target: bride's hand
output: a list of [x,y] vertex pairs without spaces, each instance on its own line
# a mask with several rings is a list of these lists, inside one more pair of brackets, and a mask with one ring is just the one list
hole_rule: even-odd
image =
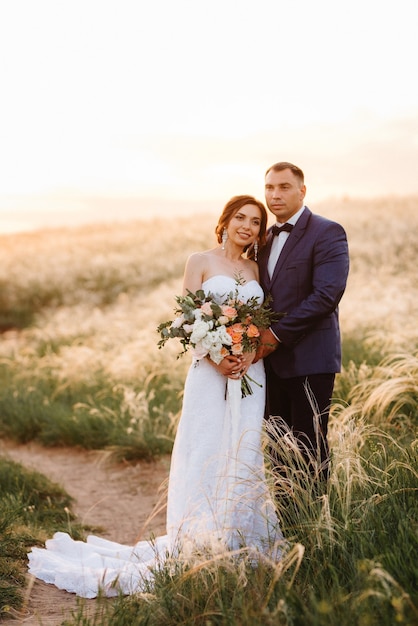
[[235,356],[231,355],[226,357],[218,364],[217,364],[209,358],[209,361],[216,370],[224,376],[234,379],[240,378],[245,370],[246,371],[245,367],[242,356]]
[[255,350],[250,352],[245,352],[241,355],[237,356],[232,355],[225,357],[218,365],[209,359],[210,363],[224,376],[234,379],[238,379],[244,376],[247,372],[255,357]]

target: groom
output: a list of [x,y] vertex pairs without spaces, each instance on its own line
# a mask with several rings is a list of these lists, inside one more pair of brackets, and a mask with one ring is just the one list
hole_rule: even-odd
[[[329,470],[329,449],[327,439],[328,418],[335,377],[341,366],[341,345],[338,314],[338,305],[345,290],[349,266],[348,246],[345,232],[341,225],[312,213],[304,203],[306,190],[302,169],[288,162],[281,162],[273,165],[267,170],[265,178],[265,197],[268,208],[276,216],[276,224],[269,230],[266,244],[259,254],[260,279],[265,293],[271,294],[273,310],[287,314],[262,333],[262,343],[255,360],[264,357],[267,377],[267,402],[266,417],[273,425],[281,417],[297,439],[300,449],[308,461],[310,470],[315,477],[327,479]],[[276,457],[277,470],[281,475],[286,474],[283,461]]]

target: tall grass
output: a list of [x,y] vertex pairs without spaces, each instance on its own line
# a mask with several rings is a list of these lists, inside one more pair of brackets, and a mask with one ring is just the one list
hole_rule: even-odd
[[[346,200],[318,207],[322,213],[341,221],[349,234],[352,273],[340,309],[343,334],[344,367],[336,382],[330,425],[330,438],[333,452],[331,478],[323,494],[309,487],[309,474],[297,463],[291,481],[291,496],[278,499],[278,514],[289,545],[288,555],[278,563],[263,560],[257,567],[244,555],[207,555],[193,562],[177,563],[156,573],[156,583],[148,593],[99,604],[96,616],[87,615],[82,604],[68,624],[281,624],[290,626],[418,624],[417,522],[417,358],[418,280],[416,271],[418,216],[418,198],[388,198],[365,202]],[[175,345],[157,350],[156,325],[171,316],[175,295],[180,290],[183,265],[189,253],[213,245],[214,218],[207,218],[194,218],[36,233],[2,237],[0,272],[3,335],[0,344],[0,434],[22,441],[38,440],[46,445],[82,445],[113,450],[128,459],[147,458],[171,451],[189,357],[177,361]],[[20,514],[5,516],[7,533],[20,523]],[[40,533],[49,534],[44,521],[39,520]]]
[[239,553],[199,553],[184,561],[176,560],[155,571],[155,583],[144,593],[98,605],[95,617],[88,617],[83,606],[65,624],[108,624],[123,626],[134,623],[152,625],[205,624],[313,626],[331,626],[415,624],[418,619],[418,501],[417,440],[408,446],[399,446],[396,440],[374,426],[365,423],[362,418],[340,408],[333,424],[331,435],[334,452],[330,482],[323,494],[318,494],[307,463],[301,455],[294,464],[295,447],[289,455],[289,440],[279,443],[281,456],[285,457],[291,472],[291,497],[278,497],[276,509],[289,547],[279,562],[264,557],[255,565],[252,555],[247,555],[245,548]]

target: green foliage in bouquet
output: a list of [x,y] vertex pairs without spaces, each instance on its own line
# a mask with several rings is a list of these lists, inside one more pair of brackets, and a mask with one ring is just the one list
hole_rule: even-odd
[[209,293],[199,290],[194,293],[188,291],[186,296],[176,296],[177,307],[175,311],[176,317],[160,324],[157,329],[161,337],[158,343],[159,348],[163,347],[168,340],[172,338],[179,339],[183,348],[178,357],[192,348],[195,357],[199,359],[209,355],[212,360],[217,363],[230,354],[239,355],[256,349],[260,342],[260,331],[269,328],[272,323],[283,317],[284,313],[276,313],[271,309],[269,297],[262,304],[255,295],[246,301],[241,300],[239,296],[238,287],[243,282],[237,277],[237,288],[221,298]]

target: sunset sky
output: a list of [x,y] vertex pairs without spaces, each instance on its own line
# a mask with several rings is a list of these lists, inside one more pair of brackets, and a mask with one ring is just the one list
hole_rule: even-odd
[[309,204],[328,197],[418,194],[418,96],[415,0],[351,0],[343,3],[336,0],[147,0],[0,0],[0,169],[0,215],[36,214],[71,215],[129,210],[148,202],[151,211],[208,206],[221,207],[232,194],[251,193],[263,200],[263,177],[266,167],[279,160],[292,160],[305,171]]

